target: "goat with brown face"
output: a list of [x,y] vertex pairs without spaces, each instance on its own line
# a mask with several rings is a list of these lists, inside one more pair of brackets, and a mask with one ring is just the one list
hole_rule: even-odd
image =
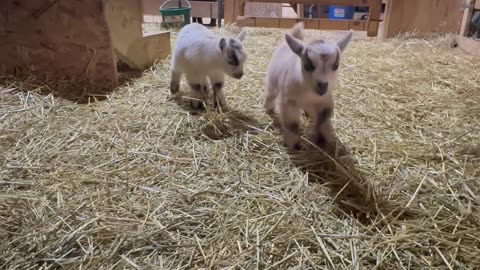
[[315,142],[319,147],[324,147],[333,140],[333,130],[330,119],[334,111],[333,90],[335,86],[342,53],[350,41],[353,34],[352,30],[335,42],[329,42],[319,39],[307,43],[303,42],[303,23],[299,23],[285,36],[285,40],[275,51],[269,64],[266,81],[266,94],[264,106],[268,114],[278,113],[285,145],[291,149],[300,149],[300,121],[302,112],[306,112],[312,119],[315,131]]

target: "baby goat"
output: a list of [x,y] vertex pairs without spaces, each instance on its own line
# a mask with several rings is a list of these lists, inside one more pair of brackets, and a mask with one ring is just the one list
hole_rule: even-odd
[[186,26],[181,29],[178,35],[171,61],[171,79],[170,90],[173,95],[179,91],[179,87],[182,74],[186,73],[186,77],[192,93],[191,107],[198,110],[209,95],[208,89],[210,84],[213,91],[214,103],[215,107],[219,105],[224,108],[226,104],[223,88],[225,79],[225,74],[236,79],[241,79],[244,73],[243,68],[247,55],[242,44],[247,32],[243,31],[233,38],[223,37],[218,37],[212,33],[204,26],[200,24],[194,23]]
[[351,40],[352,34],[351,30],[336,42],[329,42],[319,39],[307,43],[303,43],[303,23],[298,23],[293,28],[290,33],[285,35],[285,41],[275,51],[269,64],[266,81],[265,107],[267,114],[272,115],[278,112],[282,129],[284,144],[290,149],[300,150],[300,120],[302,111],[306,113],[312,120],[315,131],[315,142],[319,147],[324,147],[334,139],[330,119],[333,113],[334,107],[332,92],[336,84],[337,74],[340,63],[341,54]]

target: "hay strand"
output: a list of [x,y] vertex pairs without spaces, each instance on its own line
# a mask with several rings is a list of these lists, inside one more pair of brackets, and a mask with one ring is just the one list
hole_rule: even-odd
[[[2,78],[0,86],[0,240],[0,269],[50,269],[64,267],[70,269],[400,269],[477,269],[480,264],[480,184],[480,103],[479,64],[460,51],[449,47],[451,36],[416,37],[404,36],[389,40],[354,40],[347,50],[341,66],[334,121],[339,139],[352,155],[330,157],[313,147],[299,153],[289,153],[282,147],[280,134],[262,108],[263,77],[275,44],[283,39],[283,30],[249,29],[246,45],[250,58],[244,78],[239,81],[228,79],[225,85],[229,110],[220,114],[212,110],[195,114],[189,111],[182,98],[170,98],[168,88],[169,73],[168,61],[160,62],[142,74],[122,73],[125,80],[120,88],[101,97],[87,99],[81,104],[58,96],[63,82],[48,86],[34,78]],[[239,28],[228,27],[215,30],[232,36]],[[307,39],[321,33],[307,30]],[[88,96],[90,89],[74,90]],[[182,95],[188,87],[182,83]],[[305,146],[311,139],[305,134]]]

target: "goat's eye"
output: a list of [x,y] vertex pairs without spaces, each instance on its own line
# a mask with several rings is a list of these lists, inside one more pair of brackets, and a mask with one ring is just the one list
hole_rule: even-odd
[[315,67],[309,58],[308,60],[308,57],[305,57],[304,62],[304,67],[305,71],[309,72],[313,72],[315,69]]
[[336,63],[332,66],[332,70],[335,71],[337,71],[339,67],[339,65],[340,64]]
[[228,54],[228,64],[233,66],[237,66],[241,63],[239,63],[239,59],[238,58],[234,52],[232,52]]

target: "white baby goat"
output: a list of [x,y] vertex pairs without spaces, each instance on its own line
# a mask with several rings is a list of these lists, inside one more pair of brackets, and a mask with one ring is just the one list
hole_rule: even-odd
[[247,59],[247,55],[242,44],[247,32],[244,30],[233,38],[223,37],[216,36],[201,24],[194,23],[186,26],[181,29],[178,35],[171,61],[171,79],[170,90],[172,94],[176,94],[179,90],[180,82],[182,74],[185,74],[192,93],[191,106],[195,109],[199,109],[203,105],[203,101],[209,96],[209,84],[213,90],[214,106],[226,107],[226,103],[223,89],[225,78],[225,74],[236,79],[241,79],[244,73],[243,68],[244,64]]
[[334,139],[330,119],[333,113],[334,107],[332,92],[336,84],[338,67],[340,63],[341,54],[351,39],[353,31],[350,31],[336,42],[329,42],[319,39],[307,43],[303,43],[303,23],[297,23],[290,32],[285,35],[285,41],[275,51],[269,64],[266,82],[266,91],[264,107],[270,116],[278,112],[282,129],[284,144],[290,149],[300,149],[300,119],[303,110],[311,119],[315,130],[315,142],[319,147],[324,147]]

